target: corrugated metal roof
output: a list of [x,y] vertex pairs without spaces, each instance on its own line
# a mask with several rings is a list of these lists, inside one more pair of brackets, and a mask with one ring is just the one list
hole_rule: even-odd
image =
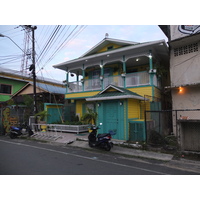
[[[37,81],[36,86],[50,93],[59,94],[65,94],[66,92],[66,88],[59,87],[54,85],[51,85],[43,83],[38,83]],[[33,84],[32,82],[31,84]]]

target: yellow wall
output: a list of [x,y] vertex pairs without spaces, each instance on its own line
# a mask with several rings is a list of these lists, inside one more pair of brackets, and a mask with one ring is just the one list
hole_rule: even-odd
[[108,51],[107,48],[107,47],[112,46],[113,46],[113,50],[114,49],[121,47],[121,46],[118,45],[113,43],[111,43],[107,45],[103,48],[96,53],[98,53]]
[[82,117],[82,106],[84,102],[85,104],[85,101],[83,100],[79,100],[77,101],[76,102],[76,115],[79,115],[77,116]]
[[146,95],[152,96],[152,87],[150,86],[146,86],[148,87],[141,87],[133,88],[129,88],[127,89],[138,94],[139,95],[143,96],[143,98],[145,94]]
[[159,89],[155,87],[154,88],[154,96],[158,98],[161,98],[161,93]]
[[128,116],[129,120],[131,118],[140,118],[140,105],[138,100],[134,99],[128,99]]

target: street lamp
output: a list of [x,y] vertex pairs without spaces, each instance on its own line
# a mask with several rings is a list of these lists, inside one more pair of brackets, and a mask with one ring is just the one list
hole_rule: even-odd
[[22,48],[20,47],[9,37],[2,34],[0,34],[0,37],[5,37],[11,40],[21,51],[25,54],[24,50],[20,49]]

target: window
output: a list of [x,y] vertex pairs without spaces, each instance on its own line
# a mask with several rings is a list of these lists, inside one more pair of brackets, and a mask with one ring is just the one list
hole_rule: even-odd
[[112,50],[113,48],[113,46],[109,46],[108,45],[107,50]]
[[11,94],[12,88],[12,86],[11,85],[1,84],[0,85],[0,93],[3,94]]

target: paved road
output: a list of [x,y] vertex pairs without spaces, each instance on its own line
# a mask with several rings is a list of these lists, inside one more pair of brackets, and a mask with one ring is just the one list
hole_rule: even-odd
[[163,162],[145,160],[130,158],[126,158],[119,155],[112,154],[111,152],[100,151],[92,151],[76,148],[71,147],[57,146],[49,144],[32,141],[18,139],[12,140],[10,138],[2,136],[0,139],[0,150],[1,154],[0,159],[0,174],[3,175],[167,175],[171,174],[176,175],[193,174],[197,174],[197,173],[185,171],[168,167],[165,166]]

